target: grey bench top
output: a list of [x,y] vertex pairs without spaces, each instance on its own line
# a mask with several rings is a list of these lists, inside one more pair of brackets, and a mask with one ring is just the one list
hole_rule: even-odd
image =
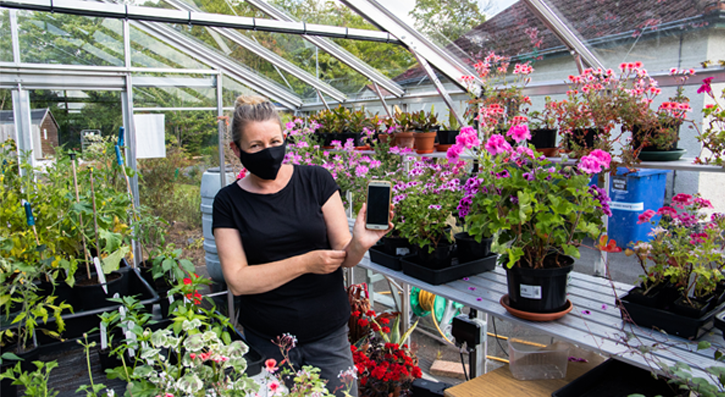
[[[648,369],[657,369],[658,361],[672,366],[676,362],[683,362],[693,367],[693,375],[709,378],[712,383],[716,381],[703,371],[707,367],[725,365],[714,360],[715,348],[725,352],[725,341],[721,332],[715,328],[694,342],[665,333],[623,322],[615,302],[615,293],[620,296],[629,291],[633,286],[572,271],[567,294],[574,308],[561,319],[549,322],[536,322],[520,319],[509,314],[498,300],[507,293],[506,271],[498,265],[494,270],[436,286],[371,262],[367,253],[359,265],[402,283],[417,287],[507,321],[531,328],[609,357],[615,357],[622,361]],[[713,347],[697,351],[699,341],[709,341]]]

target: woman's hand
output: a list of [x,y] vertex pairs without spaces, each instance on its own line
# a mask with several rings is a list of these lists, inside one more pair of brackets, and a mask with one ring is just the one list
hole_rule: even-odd
[[[353,234],[352,238],[353,242],[366,251],[373,246],[384,236],[392,230],[394,226],[390,221],[388,224],[388,228],[385,230],[370,230],[365,227],[366,211],[366,203],[363,203],[355,222],[353,229]],[[392,219],[394,215],[392,204],[390,207],[390,215],[389,219]]]
[[341,266],[346,257],[346,251],[342,250],[315,250],[309,252],[306,254],[308,261],[307,272],[315,274],[328,274],[333,272]]

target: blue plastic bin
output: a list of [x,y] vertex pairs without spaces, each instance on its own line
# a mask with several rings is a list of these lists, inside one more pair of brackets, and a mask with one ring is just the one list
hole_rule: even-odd
[[652,223],[638,224],[638,216],[648,209],[657,210],[662,207],[664,203],[667,174],[670,170],[655,170],[645,169],[629,173],[626,167],[619,167],[616,176],[610,176],[609,195],[611,199],[610,206],[613,215],[609,218],[608,231],[608,238],[616,241],[617,245],[623,249],[631,247],[632,243],[639,241],[650,241],[652,237],[648,236],[652,228]]

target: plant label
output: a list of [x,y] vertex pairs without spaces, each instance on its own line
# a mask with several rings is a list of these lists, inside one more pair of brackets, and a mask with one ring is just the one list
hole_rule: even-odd
[[530,285],[520,284],[520,296],[524,298],[533,299],[539,300],[542,299],[542,287],[538,285]]
[[107,332],[105,324],[101,323],[100,326],[100,336],[101,350],[105,350],[106,349],[108,345],[107,338]]
[[401,256],[408,255],[410,252],[409,248],[405,247],[400,247],[402,248],[396,248],[396,256]]
[[93,260],[96,269],[97,275],[98,280],[106,295],[107,293],[108,295],[108,291],[106,283],[105,275],[103,272],[100,261],[98,257],[94,257]]

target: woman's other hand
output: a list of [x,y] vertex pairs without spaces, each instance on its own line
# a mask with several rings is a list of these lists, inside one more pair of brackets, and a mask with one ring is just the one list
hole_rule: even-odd
[[315,250],[305,254],[309,256],[308,267],[308,273],[319,274],[328,274],[333,272],[341,266],[346,257],[346,251],[342,250]]

